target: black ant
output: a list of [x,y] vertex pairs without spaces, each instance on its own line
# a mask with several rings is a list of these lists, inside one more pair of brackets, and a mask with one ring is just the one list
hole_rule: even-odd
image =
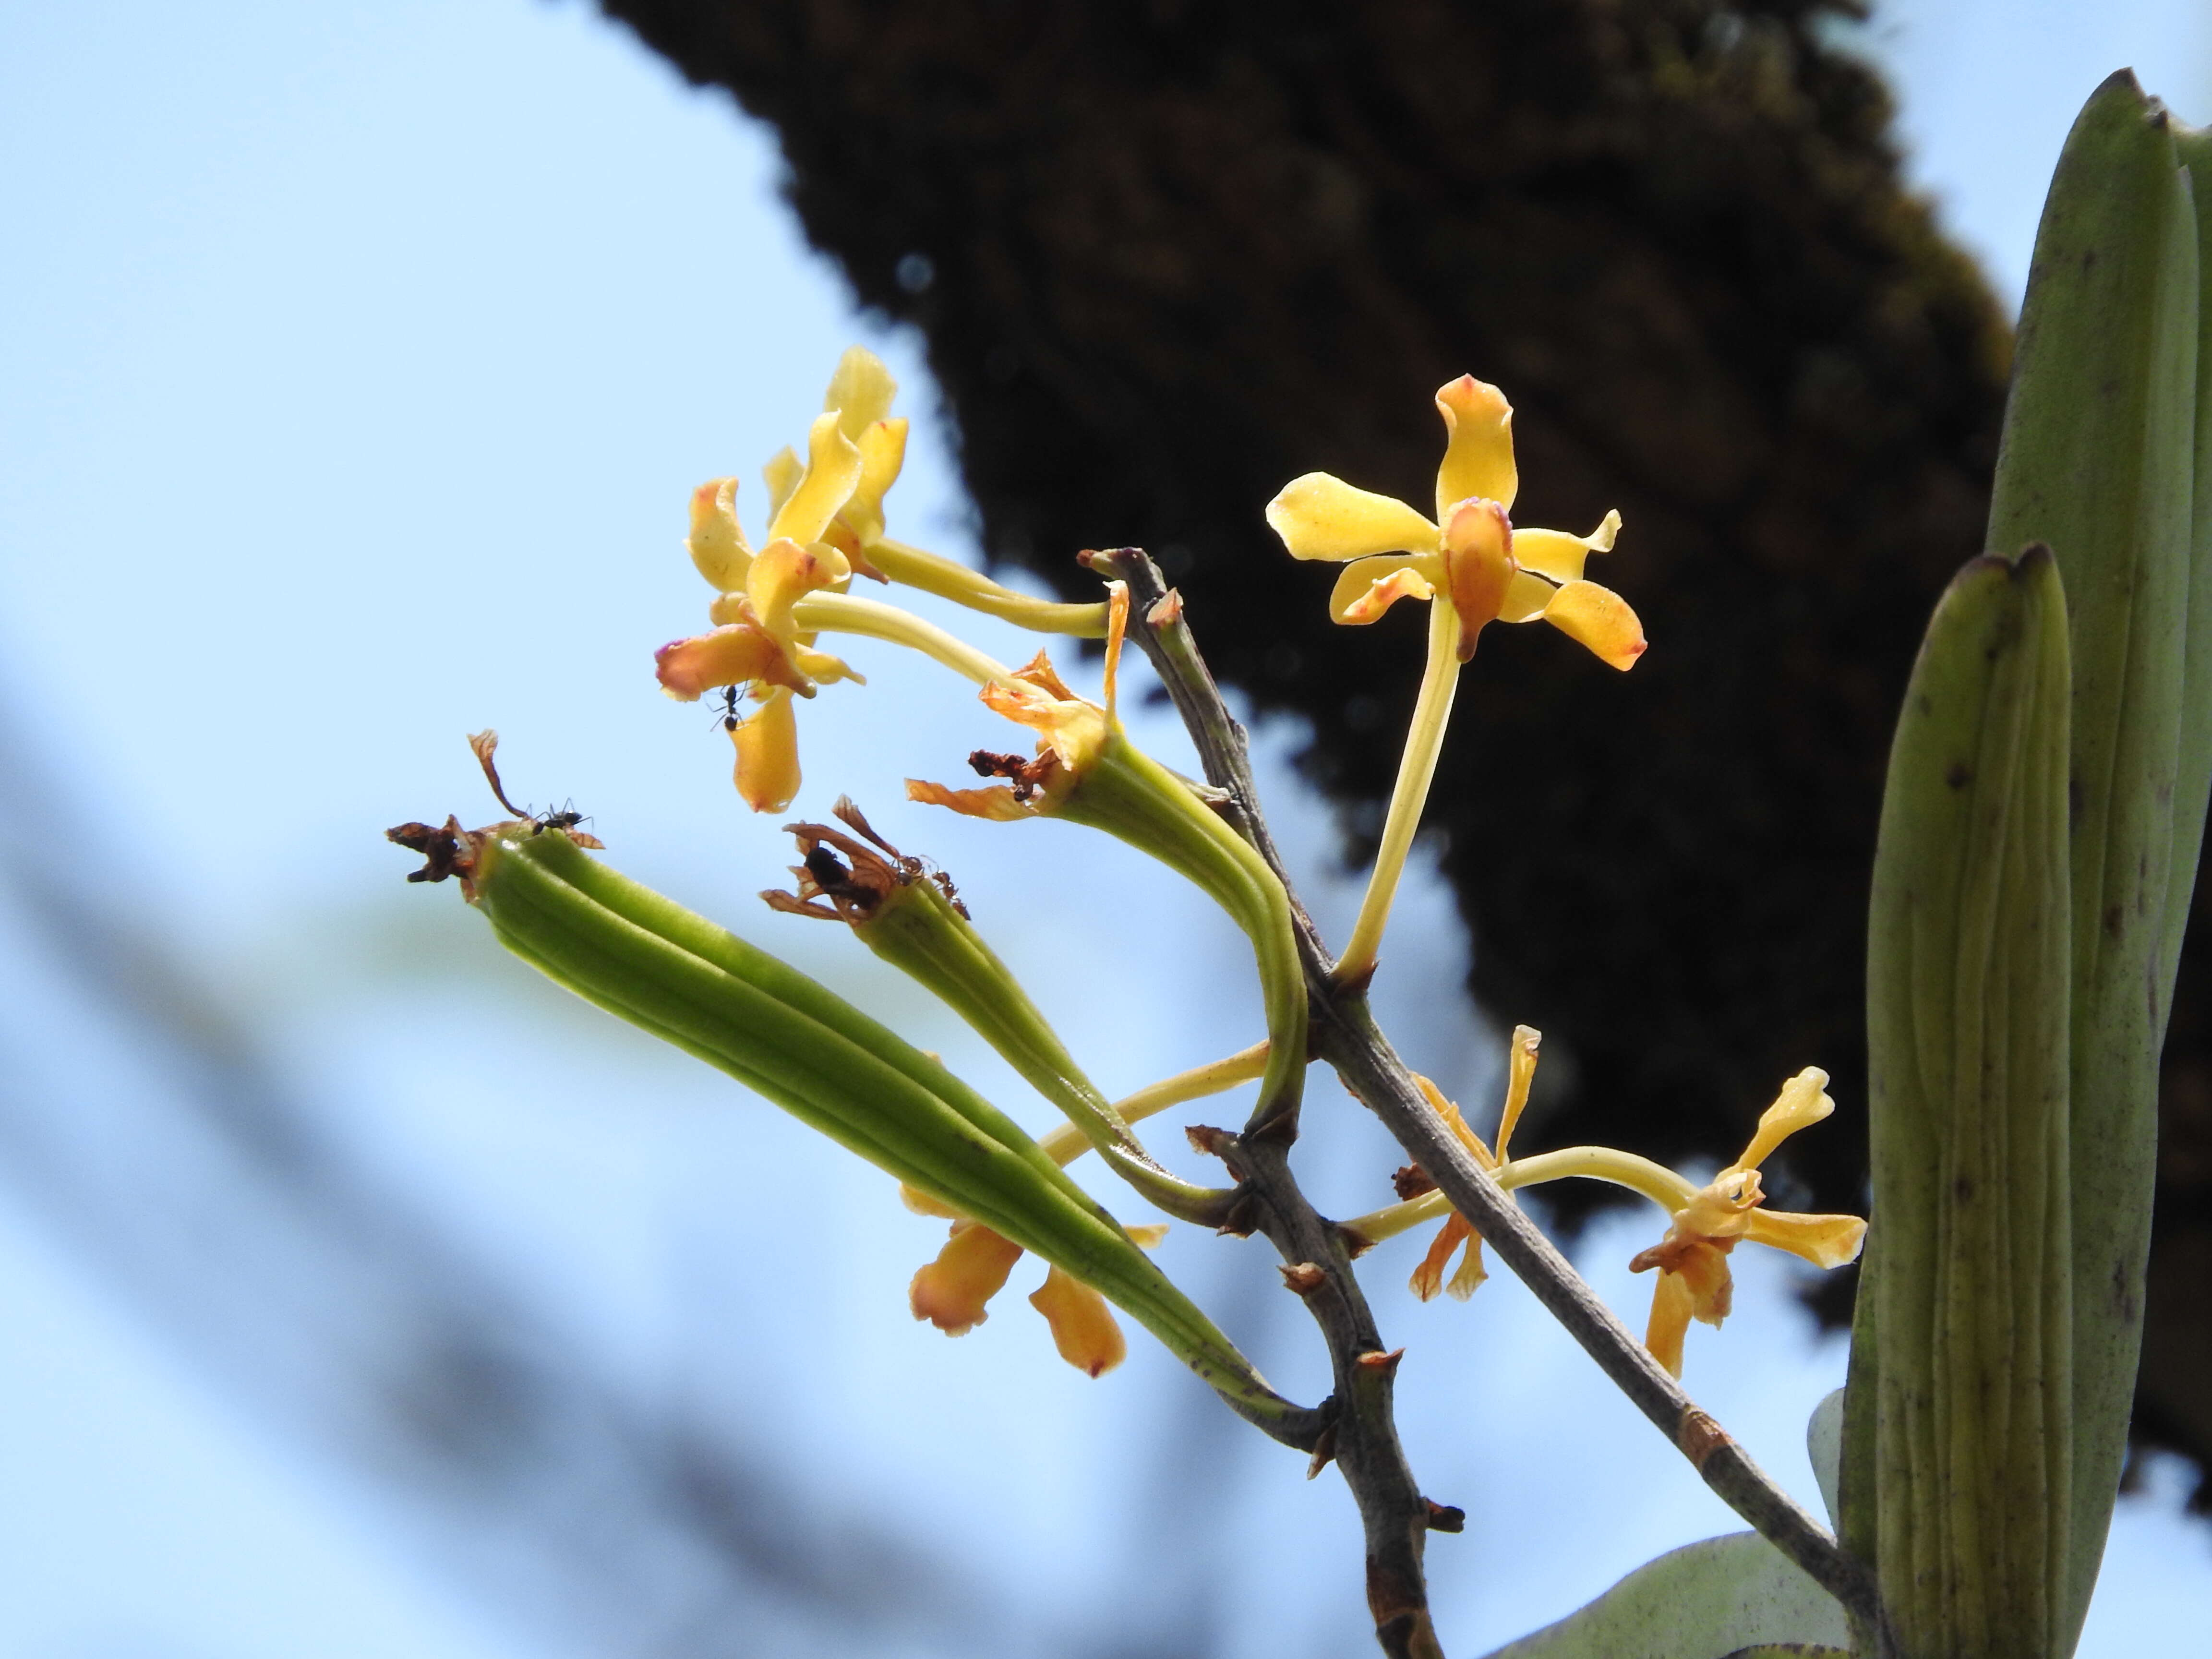
[[965,919],[972,919],[950,875],[930,860],[902,854],[876,832],[850,796],[842,796],[832,808],[835,815],[888,856],[896,868],[902,882],[908,883],[925,878],[935,883],[957,913]]
[[499,804],[518,819],[531,823],[533,835],[549,830],[571,833],[580,844],[598,848],[602,845],[594,836],[575,834],[577,827],[589,819],[574,810],[572,802],[558,809],[538,813],[518,806],[507,797],[494,759],[499,739],[495,730],[489,729],[469,736],[468,744],[477,758],[489,786]]

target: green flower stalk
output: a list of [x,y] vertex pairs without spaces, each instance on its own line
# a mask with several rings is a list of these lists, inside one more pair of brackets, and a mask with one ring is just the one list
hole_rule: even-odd
[[2192,503],[2197,434],[2201,230],[2168,115],[2124,71],[2106,81],[2083,109],[2063,152],[2039,228],[1996,477],[1988,545],[2003,550],[2047,542],[2065,580],[2073,670],[2071,1100],[2073,1152],[2075,1481],[2066,1601],[2066,1651],[2087,1611],[2123,1462],[2138,1352],[2155,1164],[2157,1069],[2212,773],[2212,708],[2206,696],[2212,628],[2195,628],[2204,576],[2192,573]]
[[1153,1266],[1127,1233],[1016,1125],[936,1060],[796,969],[589,857],[568,833],[538,821],[508,822],[468,832],[450,818],[445,827],[401,825],[392,838],[426,853],[425,880],[456,875],[503,945],[589,1000],[720,1069],[910,1187],[1094,1287],[1146,1326],[1246,1418],[1275,1435],[1294,1434],[1302,1413],[1275,1393],[1201,1312]]
[[1868,975],[1874,1205],[1854,1336],[1844,1488],[1846,1543],[1876,1567],[1899,1652],[1954,1659],[2018,1659],[2070,1650],[2065,1607],[2075,1449],[2072,1191],[2081,1173],[2069,1136],[2069,876],[2068,868],[2069,655],[2065,595],[2050,550],[2036,545],[2014,562],[1988,556],[1968,563],[1938,605],[1911,682],[1890,763],[1874,880]]
[[961,789],[908,779],[908,797],[975,817],[1006,821],[1053,816],[1103,830],[1173,868],[1213,898],[1248,936],[1254,950],[1267,1013],[1268,1060],[1251,1126],[1294,1127],[1306,1064],[1307,1000],[1288,897],[1267,862],[1200,798],[1194,787],[1154,761],[1127,738],[1116,714],[1118,665],[1128,601],[1126,584],[1111,582],[1104,707],[1079,697],[1060,680],[1043,653],[1006,682],[994,678],[983,684],[981,698],[989,707],[1040,733],[1035,758],[977,750],[969,763],[981,775],[1006,779],[1003,786]]

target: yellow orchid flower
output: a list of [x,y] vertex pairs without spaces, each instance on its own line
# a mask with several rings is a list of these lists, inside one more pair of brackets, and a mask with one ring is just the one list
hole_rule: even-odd
[[[713,632],[673,641],[656,653],[657,673],[665,692],[682,702],[726,687],[731,697],[725,724],[735,750],[738,792],[755,811],[782,811],[801,784],[793,698],[812,696],[820,684],[863,677],[814,643],[824,627],[892,641],[919,649],[971,678],[1012,684],[1006,671],[917,617],[848,594],[854,576],[904,582],[1030,627],[1092,637],[1103,632],[1105,605],[1054,605],[1012,592],[967,568],[885,537],[883,498],[902,470],[908,422],[888,414],[897,385],[879,358],[856,345],[842,356],[808,435],[806,460],[786,447],[764,469],[770,517],[765,545],[754,551],[736,514],[737,479],[713,478],[693,492],[687,552],[716,595],[708,610]],[[741,694],[761,706],[742,720],[736,708]]]
[[969,765],[981,775],[1005,778],[1005,785],[962,789],[920,780],[907,780],[908,799],[946,807],[969,816],[1006,822],[1050,814],[1094,763],[1117,728],[1118,664],[1126,632],[1129,599],[1126,583],[1109,584],[1109,623],[1103,679],[1104,706],[1082,698],[1063,683],[1043,650],[1006,680],[986,682],[978,695],[991,709],[1038,733],[1034,759],[979,750],[969,757]]
[[1865,1220],[1844,1215],[1796,1215],[1764,1211],[1759,1165],[1786,1137],[1832,1115],[1835,1103],[1826,1092],[1826,1073],[1809,1066],[1788,1081],[1760,1120],[1742,1155],[1676,1210],[1662,1242],[1638,1254],[1631,1262],[1632,1272],[1660,1269],[1645,1343],[1673,1375],[1680,1376],[1684,1337],[1692,1317],[1718,1328],[1730,1310],[1733,1284],[1726,1256],[1741,1238],[1788,1251],[1826,1269],[1856,1260],[1864,1238]]
[[[1474,1158],[1508,1191],[1572,1176],[1601,1180],[1638,1192],[1669,1212],[1670,1224],[1662,1242],[1633,1258],[1632,1270],[1661,1269],[1645,1341],[1655,1357],[1679,1377],[1686,1327],[1693,1317],[1718,1327],[1729,1312],[1733,1286],[1727,1256],[1741,1239],[1788,1251],[1824,1269],[1844,1266],[1859,1255],[1867,1224],[1861,1217],[1778,1212],[1765,1209],[1758,1166],[1786,1137],[1828,1116],[1834,1108],[1825,1071],[1808,1067],[1785,1084],[1740,1158],[1702,1187],[1652,1160],[1612,1148],[1579,1146],[1518,1159],[1504,1156],[1533,1080],[1540,1034],[1522,1025],[1513,1035],[1508,1093],[1495,1158],[1427,1079],[1417,1079],[1431,1102]],[[1479,1238],[1416,1165],[1396,1176],[1401,1202],[1340,1224],[1355,1253],[1441,1215],[1445,1222],[1411,1280],[1411,1289],[1425,1302],[1443,1290],[1463,1300],[1483,1280]],[[1468,1254],[1450,1281],[1443,1279],[1452,1253],[1464,1241]]]
[[1332,593],[1329,613],[1340,624],[1371,623],[1399,599],[1445,594],[1458,617],[1457,657],[1471,659],[1481,630],[1490,623],[1547,620],[1617,669],[1626,670],[1646,648],[1641,624],[1620,596],[1583,576],[1588,554],[1611,550],[1621,521],[1613,512],[1586,538],[1544,529],[1515,529],[1508,515],[1518,488],[1508,404],[1498,388],[1465,375],[1438,390],[1435,402],[1446,424],[1448,446],[1437,477],[1435,523],[1403,501],[1356,488],[1327,473],[1309,473],[1290,483],[1268,506],[1266,517],[1294,558],[1350,562]]
[[1330,598],[1330,615],[1340,624],[1371,623],[1401,598],[1432,599],[1426,665],[1365,898],[1336,969],[1340,984],[1362,987],[1375,970],[1381,939],[1435,770],[1461,665],[1472,658],[1480,631],[1491,623],[1546,619],[1619,670],[1630,668],[1646,647],[1640,622],[1620,596],[1583,577],[1587,556],[1612,549],[1621,521],[1612,511],[1589,536],[1514,527],[1508,515],[1519,483],[1511,437],[1511,408],[1498,388],[1464,374],[1439,390],[1434,401],[1446,425],[1447,447],[1437,477],[1434,523],[1405,503],[1316,471],[1291,481],[1267,507],[1266,517],[1296,559],[1349,561]]
[[[889,415],[898,386],[885,365],[872,354],[855,345],[844,354],[825,393],[823,409],[838,415],[840,429],[859,451],[860,474],[821,538],[844,555],[855,574],[910,586],[990,615],[1039,630],[1097,638],[1103,633],[1104,607],[1099,604],[1073,605],[1039,600],[1006,588],[967,566],[890,538],[883,513],[884,496],[902,470],[908,422]],[[772,459],[768,468],[772,513],[795,487],[805,469],[788,448]]]
[[[835,416],[837,430],[854,448],[856,470],[818,538],[844,555],[854,572],[880,581],[889,579],[874,566],[866,550],[882,541],[884,531],[883,499],[902,470],[908,429],[908,421],[889,413],[897,383],[880,358],[855,345],[843,353],[826,389],[823,407],[824,416]],[[771,459],[764,471],[773,515],[800,494],[815,468],[787,447]],[[815,431],[810,430],[810,455],[813,451]]]
[[714,631],[670,643],[656,653],[657,677],[670,696],[691,702],[710,689],[741,687],[761,708],[738,720],[734,694],[726,724],[736,752],[735,779],[739,793],[756,811],[781,811],[795,797],[800,781],[792,697],[811,697],[819,684],[861,678],[840,659],[814,648],[816,633],[800,625],[793,613],[801,601],[816,592],[842,592],[851,583],[862,530],[880,533],[882,495],[896,476],[904,453],[905,422],[884,419],[894,388],[888,374],[872,355],[854,347],[846,354],[830,383],[829,406],[810,427],[807,462],[783,451],[766,468],[771,508],[767,542],[756,554],[747,541],[736,511],[737,479],[713,479],[693,492],[688,552],[717,595],[708,609]]
[[[1466,1123],[1458,1110],[1428,1079],[1415,1073],[1415,1080],[1430,1103],[1481,1167],[1495,1174],[1507,1157],[1511,1134],[1525,1107],[1536,1066],[1541,1033],[1523,1024],[1515,1028],[1509,1052],[1508,1091],[1501,1117],[1495,1154]],[[1456,1300],[1467,1300],[1487,1277],[1482,1259],[1480,1237],[1457,1211],[1452,1209],[1409,1281],[1409,1288],[1425,1303],[1445,1290]],[[1415,1165],[1398,1172],[1400,1197],[1407,1199],[1431,1184]],[[1443,1275],[1453,1253],[1463,1243],[1467,1249],[1460,1268],[1447,1283]]]

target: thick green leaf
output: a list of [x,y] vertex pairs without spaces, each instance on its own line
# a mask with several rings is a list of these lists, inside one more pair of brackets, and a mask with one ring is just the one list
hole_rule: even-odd
[[1664,1554],[1630,1574],[1600,1597],[1566,1618],[1496,1650],[1492,1659],[1716,1659],[1744,1648],[1770,1644],[1816,1644],[1841,1648],[1849,1639],[1840,1605],[1758,1534],[1746,1532],[1704,1540]]
[[1839,1494],[1843,1426],[1846,1390],[1838,1389],[1822,1399],[1809,1418],[1807,1436],[1808,1456],[1832,1524],[1840,1529],[1842,1512]]
[[2191,175],[2197,235],[2198,311],[2191,548],[2181,729],[2161,983],[2171,989],[2191,902],[2212,783],[2212,129],[2177,126],[2176,151]]
[[2196,425],[2197,227],[2167,114],[2123,71],[2094,94],[2069,135],[2039,228],[1993,500],[1989,545],[2008,553],[2039,540],[2055,550],[2069,595],[2074,679],[2072,1097],[2075,1456],[2063,1654],[2087,1608],[2120,1474],[2139,1343],[2155,1150],[2156,1073],[2203,787],[2203,717],[2191,715],[2191,760],[2181,759]]
[[[1650,1562],[1572,1615],[1498,1650],[1490,1659],[1845,1659],[1846,1649],[1825,1644],[1846,1639],[1841,1607],[1756,1534],[1746,1533],[1705,1540]],[[1819,1403],[1808,1423],[1808,1450],[1833,1518],[1844,1391],[1838,1389]]]
[[1891,756],[1874,875],[1868,969],[1873,1200],[1845,1425],[1845,1537],[1875,1563],[1901,1650],[1959,1659],[2051,1654],[2062,1626],[2071,1431],[2068,1160],[2069,872],[2067,830],[2069,686],[2065,596],[2051,553],[2038,545],[2014,562],[1987,555],[1968,562],[1936,607],[1911,681]]

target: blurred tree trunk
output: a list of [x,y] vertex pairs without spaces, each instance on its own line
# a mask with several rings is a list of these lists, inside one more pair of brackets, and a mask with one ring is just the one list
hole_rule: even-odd
[[[1430,815],[1478,949],[1473,985],[1487,1009],[1547,1031],[1552,1139],[1611,1140],[1671,1159],[1732,1157],[1778,1079],[1814,1061],[1863,1098],[1863,934],[1879,791],[1897,700],[1934,595],[1981,540],[2007,371],[2008,331],[1982,280],[1900,185],[1886,89],[1834,40],[1850,0],[1373,0],[1255,4],[1094,0],[602,0],[696,81],[722,85],[781,133],[800,221],[866,305],[923,330],[990,554],[1080,592],[1079,546],[1146,544],[1180,584],[1216,668],[1263,709],[1296,711],[1314,727],[1305,771],[1340,807],[1354,846],[1375,830],[1419,662],[1418,622],[1334,630],[1322,606],[1334,570],[1291,567],[1258,512],[1284,481],[1314,468],[1423,502],[1441,446],[1432,389],[1464,370],[1503,385],[1516,406],[1524,521],[1585,529],[1618,506],[1627,529],[1603,571],[1644,616],[1653,649],[1625,679],[1541,629],[1486,634]],[[2172,1065],[2198,1124],[2192,1155],[2171,1136],[2139,1427],[2202,1458],[2212,1446],[2212,1178],[2205,1152],[2212,996],[2197,947],[2185,969]],[[1791,1143],[1792,1206],[1856,1207],[1864,1146],[1839,1133]]]

